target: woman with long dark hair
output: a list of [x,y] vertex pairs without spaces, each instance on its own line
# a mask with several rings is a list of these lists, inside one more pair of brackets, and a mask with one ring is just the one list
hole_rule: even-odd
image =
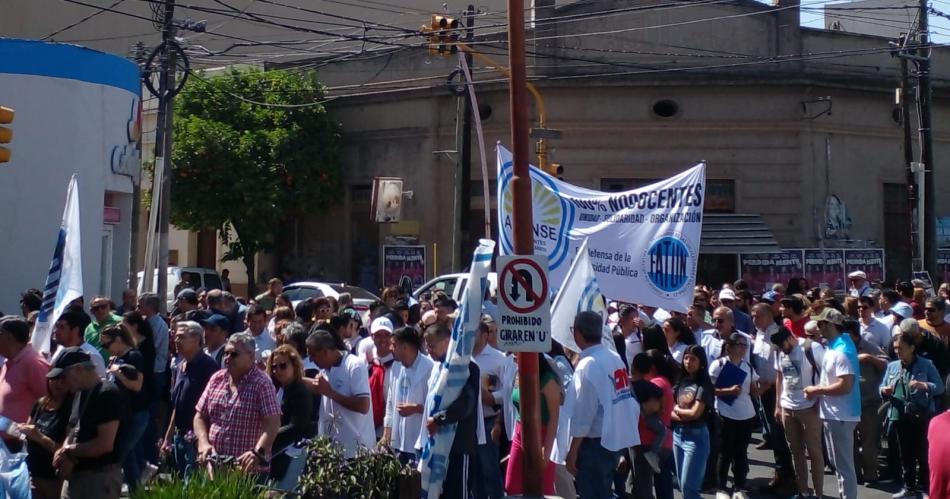
[[683,355],[688,346],[696,343],[695,336],[688,326],[685,321],[677,317],[672,317],[663,322],[662,329],[669,350],[672,357],[676,362],[681,364]]
[[674,459],[678,481],[684,499],[699,499],[707,462],[710,450],[710,437],[707,424],[714,402],[714,389],[708,374],[707,357],[703,348],[698,345],[689,345],[684,352],[680,378],[674,389],[675,402],[672,414],[672,422],[674,442]]
[[[539,354],[540,406],[543,468],[541,480],[544,495],[554,495],[555,465],[550,459],[551,453],[557,432],[561,406],[564,396],[560,375],[544,355]],[[508,462],[505,484],[505,488],[508,495],[519,495],[524,494],[523,471],[525,455],[523,450],[521,417],[519,412],[516,422]],[[512,395],[515,408],[520,410],[520,379],[516,379]]]

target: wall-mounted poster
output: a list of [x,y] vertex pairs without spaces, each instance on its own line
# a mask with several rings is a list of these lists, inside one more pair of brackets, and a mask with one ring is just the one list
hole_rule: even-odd
[[423,245],[401,246],[384,245],[382,255],[383,281],[383,287],[396,286],[406,288],[410,291],[424,284],[426,277],[426,249]]
[[854,271],[865,271],[869,282],[881,281],[885,280],[884,249],[844,249],[845,269],[845,273],[849,274]]
[[771,289],[772,285],[776,283],[787,284],[792,277],[802,277],[804,272],[803,263],[803,250],[784,250],[778,252],[751,254],[740,254],[740,269],[741,277],[749,286],[751,291],[757,294]]
[[829,287],[837,291],[845,292],[847,287],[844,260],[844,249],[815,249],[803,249],[804,259],[804,276],[812,287]]

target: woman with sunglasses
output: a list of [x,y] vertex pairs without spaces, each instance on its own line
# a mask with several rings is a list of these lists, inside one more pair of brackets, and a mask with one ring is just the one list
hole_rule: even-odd
[[270,478],[281,481],[287,471],[291,458],[283,451],[300,440],[311,438],[315,435],[314,418],[314,398],[302,380],[304,375],[303,362],[299,353],[292,345],[285,344],[278,347],[272,352],[267,361],[267,371],[278,387],[277,398],[281,405],[281,424],[273,446],[274,451],[271,463]]
[[129,405],[131,416],[123,430],[122,438],[118,439],[118,454],[122,462],[124,480],[131,494],[137,489],[145,464],[144,452],[137,452],[136,448],[143,436],[148,422],[150,398],[145,389],[145,379],[154,375],[152,371],[147,369],[144,357],[135,347],[136,343],[129,329],[120,324],[105,328],[100,335],[100,346],[109,352],[111,359],[108,369],[108,376],[124,394]]
[[[718,476],[719,490],[716,498],[746,499],[746,479],[749,471],[748,458],[748,448],[756,416],[756,411],[751,398],[758,396],[758,376],[746,358],[750,346],[748,337],[739,333],[731,333],[726,342],[726,355],[714,361],[710,367],[709,373],[715,387],[716,408],[721,418],[721,439],[723,443],[718,468]],[[730,465],[733,473],[733,482],[732,495],[725,491]]]

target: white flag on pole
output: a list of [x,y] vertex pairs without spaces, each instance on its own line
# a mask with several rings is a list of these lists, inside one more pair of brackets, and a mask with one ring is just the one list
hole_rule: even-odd
[[[555,298],[552,306],[551,317],[552,338],[566,348],[576,352],[580,352],[571,332],[575,316],[582,311],[593,311],[601,314],[602,318],[606,319],[606,305],[604,296],[601,291],[588,252],[588,240],[584,239],[579,248],[567,273],[563,284]],[[611,350],[615,351],[616,349],[609,331],[605,328],[602,342]]]
[[83,295],[79,197],[77,176],[73,175],[69,183],[64,212],[43,294],[43,300],[32,336],[31,343],[38,352],[49,353],[53,325],[68,304]]

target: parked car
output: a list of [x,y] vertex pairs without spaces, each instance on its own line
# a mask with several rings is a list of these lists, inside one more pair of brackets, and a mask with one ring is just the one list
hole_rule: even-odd
[[283,291],[289,298],[295,307],[300,302],[312,298],[329,297],[338,298],[341,293],[350,293],[353,299],[354,309],[358,311],[362,316],[367,317],[371,304],[380,300],[376,295],[360,287],[344,284],[303,281],[290,284],[283,286]]
[[[454,274],[448,274],[437,277],[427,282],[412,292],[413,297],[418,300],[438,290],[443,292],[458,302],[460,301],[469,277],[469,273],[458,273]],[[493,296],[497,293],[497,274],[491,271],[488,275],[489,287]]]
[[[216,289],[221,289],[222,286],[220,277],[218,273],[215,269],[195,267],[169,267],[168,269],[166,302],[169,310],[173,308],[175,299],[174,290],[181,280],[181,273],[184,272],[188,273],[190,286],[193,289],[203,288],[207,290]],[[143,272],[139,270],[137,292],[140,296],[143,291]],[[153,276],[153,289],[157,289],[158,285],[158,278],[157,274]]]

